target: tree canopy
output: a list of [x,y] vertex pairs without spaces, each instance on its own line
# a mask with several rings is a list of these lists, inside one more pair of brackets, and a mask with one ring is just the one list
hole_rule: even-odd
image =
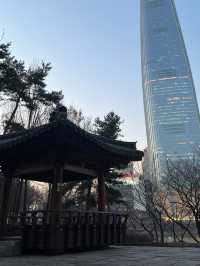
[[38,125],[42,123],[41,118],[44,114],[46,109],[57,105],[63,98],[62,91],[47,90],[45,80],[51,69],[51,64],[43,62],[39,65],[26,67],[24,61],[16,59],[15,56],[11,55],[11,43],[2,43],[0,46],[0,104],[7,105],[7,109],[4,113],[3,130],[5,134],[16,129],[24,127],[30,128]]
[[123,122],[120,116],[111,111],[106,116],[105,115],[103,120],[101,120],[98,116],[95,120],[95,124],[94,125],[96,134],[109,138],[114,140],[121,136],[121,130],[122,132],[121,126]]

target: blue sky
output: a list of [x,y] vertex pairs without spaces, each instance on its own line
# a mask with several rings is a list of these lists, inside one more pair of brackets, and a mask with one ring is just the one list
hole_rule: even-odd
[[[92,117],[103,116],[112,109],[124,119],[123,133],[126,140],[134,141],[138,140],[138,148],[145,148],[146,139],[142,92],[140,58],[139,11],[139,0],[39,0],[7,0],[1,3],[0,32],[5,32],[4,41],[13,41],[13,53],[19,58],[25,60],[27,64],[35,64],[43,60],[52,63],[53,68],[47,81],[49,89],[63,89],[65,97],[65,104],[72,104],[81,108],[86,115]],[[200,0],[176,0],[177,9],[182,27],[195,81],[198,100],[200,99],[200,51],[199,47],[200,39],[199,29],[200,23],[199,13],[200,7]]]

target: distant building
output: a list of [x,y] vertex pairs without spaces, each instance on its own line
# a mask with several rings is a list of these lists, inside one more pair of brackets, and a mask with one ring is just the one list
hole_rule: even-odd
[[141,0],[141,59],[142,67],[143,89],[145,115],[148,147],[148,165],[143,168],[152,169],[153,175],[159,182],[165,177],[166,161],[192,158],[195,153],[195,149],[200,145],[200,120],[194,84],[181,29],[176,11],[174,0]]
[[148,149],[147,147],[144,151],[144,156],[142,162],[142,164],[143,176],[145,180],[151,180],[152,178],[152,169],[151,167],[149,155]]

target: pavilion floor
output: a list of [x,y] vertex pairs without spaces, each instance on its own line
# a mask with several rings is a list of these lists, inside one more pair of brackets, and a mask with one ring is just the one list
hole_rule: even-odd
[[0,265],[5,266],[25,266],[29,265],[46,266],[46,265],[51,266],[102,266],[154,266],[170,266],[174,265],[179,266],[198,266],[200,265],[199,261],[200,257],[198,248],[176,248],[144,247],[130,247],[120,246],[92,252],[88,252],[74,253],[51,257],[47,256],[24,256],[12,258],[0,258]]

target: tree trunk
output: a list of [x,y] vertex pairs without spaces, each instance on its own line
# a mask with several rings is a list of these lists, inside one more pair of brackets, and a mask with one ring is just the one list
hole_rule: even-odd
[[158,234],[157,227],[155,222],[153,222],[153,226],[155,235],[156,242],[159,242],[159,239]]
[[145,224],[142,220],[141,218],[140,220],[140,224],[147,233],[149,234],[150,238],[152,241],[153,242],[155,238],[154,236],[154,232],[153,234],[154,230],[155,229],[152,230],[147,228],[149,227],[145,226]]
[[16,102],[14,109],[11,114],[10,118],[9,118],[5,127],[4,130],[3,134],[6,134],[8,130],[10,125],[14,118],[16,113],[19,106],[20,101],[20,97],[19,97]]
[[163,215],[159,214],[160,218],[159,216],[159,225],[160,231],[161,243],[164,243],[165,240],[164,231],[163,225],[162,216]]
[[174,242],[176,242],[176,237],[175,224],[173,220],[172,224],[172,228],[173,238]]
[[186,227],[183,223],[178,221],[178,220],[173,221],[183,229],[187,231],[187,232],[196,243],[200,243],[200,242],[196,237],[190,230],[188,226]]
[[198,233],[198,237],[200,237],[200,222],[198,216],[195,215],[195,220],[196,228]]
[[165,239],[164,236],[164,231],[162,225],[160,225],[160,229],[161,243],[163,244]]
[[32,118],[33,114],[33,110],[30,110],[28,121],[28,130],[31,126]]

